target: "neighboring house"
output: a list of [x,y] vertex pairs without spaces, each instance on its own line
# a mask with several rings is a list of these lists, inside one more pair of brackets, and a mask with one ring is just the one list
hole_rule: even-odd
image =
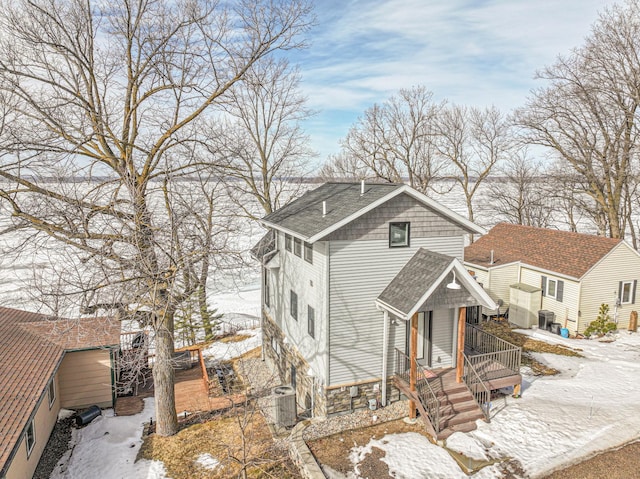
[[261,223],[270,230],[251,252],[263,263],[262,281],[263,345],[267,359],[272,362],[283,381],[295,387],[299,404],[317,416],[340,414],[373,403],[385,405],[399,398],[398,378],[408,370],[402,365],[443,370],[462,367],[462,352],[464,348],[465,308],[469,306],[496,307],[490,297],[467,272],[462,263],[466,235],[483,233],[480,227],[406,185],[326,183],[264,218]]
[[501,223],[465,249],[465,264],[495,301],[503,300],[502,312],[509,307],[509,319],[520,326],[527,327],[537,323],[539,310],[550,311],[555,314],[555,321],[575,334],[583,332],[590,322],[596,319],[600,305],[604,303],[609,305],[611,318],[617,322],[619,328],[627,328],[631,311],[638,309],[636,296],[637,284],[640,277],[640,255],[623,240],[556,230]]
[[40,314],[0,307],[0,479],[22,479],[31,478],[57,419],[60,408],[76,409],[94,405],[111,408],[114,403],[114,360],[120,339],[120,322],[104,318],[97,318],[73,320],[53,318]]

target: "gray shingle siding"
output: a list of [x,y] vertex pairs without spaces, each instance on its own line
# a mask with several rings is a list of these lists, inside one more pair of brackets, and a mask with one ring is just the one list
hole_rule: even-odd
[[439,236],[447,237],[465,234],[467,232],[461,227],[453,223],[448,219],[407,194],[400,194],[327,236],[326,240],[334,241],[345,240],[388,240],[390,222],[411,222],[410,233],[411,239]]

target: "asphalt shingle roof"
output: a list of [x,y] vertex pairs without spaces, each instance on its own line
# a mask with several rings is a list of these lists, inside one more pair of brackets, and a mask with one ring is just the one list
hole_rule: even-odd
[[[405,186],[401,184],[365,184],[365,194],[361,195],[361,183],[326,183],[308,192],[296,200],[263,218],[264,221],[273,224],[307,238],[311,237],[327,229],[363,209],[397,189]],[[323,201],[326,201],[327,214],[323,217]]]
[[[532,266],[576,278],[580,278],[592,267],[613,249],[622,242],[622,240],[578,233],[504,223],[500,223],[465,249],[465,261],[483,267],[497,266],[520,261]],[[494,253],[494,264],[490,263],[492,249]]]
[[117,321],[104,318],[96,318],[77,320],[56,319],[45,315],[8,308],[0,307],[0,472],[3,470],[30,417],[66,350],[70,350],[115,345],[119,344],[120,325]]

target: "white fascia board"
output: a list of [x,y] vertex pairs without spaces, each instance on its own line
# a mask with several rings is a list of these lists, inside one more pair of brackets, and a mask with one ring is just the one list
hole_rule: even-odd
[[507,263],[502,263],[498,265],[496,264],[488,266],[483,266],[473,263],[469,261],[464,261],[465,266],[467,266],[478,269],[488,272],[494,270],[506,267],[515,265],[519,263],[519,261],[514,261]]
[[307,239],[308,243],[313,243],[355,220],[359,217],[383,204],[393,198],[403,193],[405,193],[443,215],[460,224],[473,233],[486,234],[486,230],[430,198],[407,185],[403,185],[349,216]]
[[274,229],[283,232],[301,240],[310,243],[309,238],[298,233],[283,227],[277,224],[269,222],[264,220],[260,220],[260,223],[265,227]]
[[594,269],[603,262],[606,258],[623,245],[624,245],[630,250],[637,256],[640,257],[640,253],[633,248],[626,240],[622,240],[622,241],[601,258],[590,268],[584,273],[580,279],[584,278]]
[[376,308],[385,310],[402,320],[407,321],[409,320],[411,316],[408,316],[404,313],[389,305],[385,302],[379,299],[375,299]]
[[456,280],[463,284],[472,295],[485,307],[489,309],[497,309],[497,304],[489,295],[468,272],[464,265],[455,257],[450,264],[425,293],[418,302],[411,310],[408,315],[410,317],[424,304],[435,290],[442,282],[451,271],[455,269],[456,275]]

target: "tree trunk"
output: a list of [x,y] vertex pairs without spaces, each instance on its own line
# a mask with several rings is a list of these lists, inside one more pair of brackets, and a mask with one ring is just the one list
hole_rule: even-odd
[[172,328],[170,324],[173,320],[172,315],[164,319],[156,329],[156,354],[155,363],[153,369],[154,391],[156,411],[156,433],[161,436],[170,436],[178,432],[178,425],[175,401],[174,379],[175,377],[172,358],[174,350],[174,346]]

